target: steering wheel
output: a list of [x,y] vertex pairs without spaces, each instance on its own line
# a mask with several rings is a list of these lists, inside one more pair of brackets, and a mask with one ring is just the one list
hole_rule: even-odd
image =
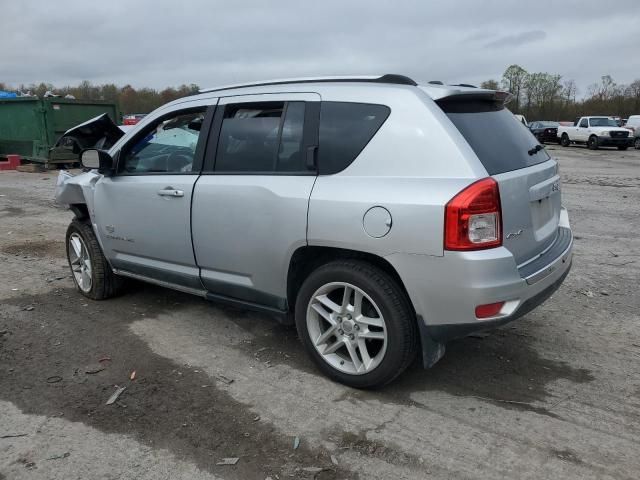
[[181,149],[179,150],[175,150],[168,155],[167,162],[167,171],[180,172],[189,171],[193,162],[193,154],[187,149],[183,150]]

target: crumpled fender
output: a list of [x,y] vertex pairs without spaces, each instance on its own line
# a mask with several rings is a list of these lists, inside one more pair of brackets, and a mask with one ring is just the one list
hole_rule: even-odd
[[93,219],[95,183],[103,176],[93,171],[83,173],[75,176],[67,171],[60,171],[57,180],[55,192],[55,200],[57,204],[70,208],[71,205],[75,205],[82,204],[86,205],[91,218]]

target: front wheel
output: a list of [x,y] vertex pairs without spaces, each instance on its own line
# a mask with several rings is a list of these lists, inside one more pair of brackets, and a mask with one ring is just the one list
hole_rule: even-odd
[[67,230],[66,239],[66,252],[74,283],[81,294],[94,300],[106,299],[116,295],[122,286],[123,280],[115,275],[103,254],[91,225],[76,218],[72,221]]
[[598,140],[596,136],[593,136],[589,137],[587,145],[589,149],[593,150],[597,150],[599,145],[598,144]]
[[565,132],[561,137],[560,144],[564,147],[569,147],[570,145],[570,141],[569,137]]
[[304,282],[297,296],[295,312],[297,330],[303,345],[321,371],[334,380],[354,388],[373,388],[382,386],[390,382],[403,372],[413,360],[418,348],[418,336],[416,320],[405,294],[395,280],[383,271],[368,263],[356,260],[344,260],[329,263],[314,270]]

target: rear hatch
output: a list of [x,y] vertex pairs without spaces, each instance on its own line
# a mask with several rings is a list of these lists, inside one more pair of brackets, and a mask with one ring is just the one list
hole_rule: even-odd
[[502,210],[503,244],[514,256],[519,266],[533,260],[551,246],[557,238],[561,207],[560,185],[557,165],[537,141],[533,135],[503,104],[502,97],[484,93],[477,95],[465,95],[442,98],[437,102],[466,140],[488,172],[498,182]]

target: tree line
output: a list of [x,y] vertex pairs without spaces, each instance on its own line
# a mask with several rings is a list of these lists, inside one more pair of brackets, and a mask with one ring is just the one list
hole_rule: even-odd
[[197,93],[199,89],[198,85],[193,84],[176,87],[170,87],[160,90],[149,88],[135,88],[130,85],[119,87],[111,83],[99,85],[95,85],[88,81],[82,81],[79,85],[75,86],[56,87],[48,83],[21,85],[17,88],[11,88],[0,81],[0,90],[13,91],[43,97],[47,92],[51,92],[62,97],[69,95],[79,100],[98,100],[116,103],[123,114],[132,113],[148,113],[166,103],[176,99]]
[[[513,112],[525,115],[528,120],[571,120],[584,115],[601,115],[627,117],[633,114],[640,114],[640,78],[628,85],[617,84],[610,75],[601,76],[600,81],[589,86],[585,96],[580,97],[575,81],[570,79],[564,79],[561,75],[542,72],[529,72],[519,65],[511,65],[505,71],[500,80],[492,79],[481,83],[481,87],[493,89],[505,89],[514,95],[509,107]],[[16,89],[12,89],[0,81],[0,90],[17,90],[42,97],[49,91],[61,96],[71,95],[79,100],[101,100],[116,103],[122,113],[148,113],[167,102],[199,92],[199,87],[194,84],[171,87],[160,90],[149,88],[135,88],[130,85],[119,87],[112,83],[95,85],[88,81],[83,81],[77,86],[56,87],[47,83],[21,85]]]
[[505,71],[500,81],[493,79],[482,82],[481,87],[492,89],[503,89],[512,93],[513,98],[508,106],[514,113],[523,114],[529,121],[540,120],[569,121],[581,116],[593,115],[619,116],[624,118],[634,114],[640,114],[640,78],[627,85],[616,83],[610,75],[601,76],[600,81],[588,86],[585,96],[579,98],[579,92],[574,79],[563,79],[561,75],[542,72],[529,72],[519,65],[511,65]]

